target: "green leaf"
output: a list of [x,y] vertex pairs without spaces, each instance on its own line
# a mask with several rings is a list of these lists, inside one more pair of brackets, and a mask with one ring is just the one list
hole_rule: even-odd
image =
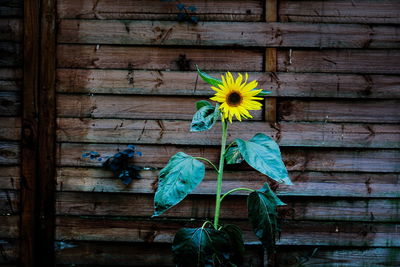
[[240,152],[238,147],[236,146],[231,146],[227,151],[224,156],[225,156],[226,165],[227,164],[238,164],[242,162],[244,160]]
[[255,96],[260,96],[258,97],[262,96],[266,96],[271,93],[271,92],[263,90],[264,91],[262,91]]
[[180,267],[217,266],[217,263],[226,261],[230,258],[229,249],[231,248],[229,236],[225,232],[216,230],[213,228],[181,228],[176,234],[172,245],[172,249],[174,256],[174,262]]
[[197,71],[199,75],[203,80],[211,85],[217,87],[218,89],[218,85],[222,83],[222,81],[209,75],[206,73],[200,70],[196,64]]
[[244,244],[242,231],[238,226],[230,224],[226,225],[225,225],[219,230],[224,232],[229,236],[230,242],[232,246],[232,252],[233,254],[231,260],[234,263],[239,265],[242,263],[245,251],[245,247]]
[[285,205],[274,193],[269,187],[266,183],[263,188],[257,191],[255,191],[249,194],[247,202],[248,210],[248,215],[253,228],[253,230],[256,235],[267,249],[269,251],[274,248],[277,237],[279,230],[277,220],[277,209],[276,209],[278,205]]
[[211,129],[217,121],[220,114],[219,107],[218,103],[215,107],[212,105],[205,105],[200,108],[194,115],[191,124],[190,131],[194,132],[205,131]]
[[179,152],[173,156],[172,156],[165,168],[162,169],[159,174],[159,179],[158,188],[154,198],[154,212],[153,216],[158,216],[184,199],[202,180],[205,174],[205,167],[203,163],[196,159],[182,152]]
[[209,102],[205,100],[201,100],[197,102],[196,103],[196,109],[198,110],[205,106],[211,106],[213,105]]
[[236,139],[236,143],[241,154],[247,163],[255,169],[271,178],[276,181],[289,185],[293,184],[290,179],[286,168],[282,160],[281,155],[278,144],[271,138],[261,133],[257,133],[253,138],[248,141],[245,141],[241,139]]

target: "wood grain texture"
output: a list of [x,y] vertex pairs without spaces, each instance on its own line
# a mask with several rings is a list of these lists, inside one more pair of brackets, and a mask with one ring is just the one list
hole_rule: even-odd
[[[288,148],[283,147],[282,149],[283,159],[288,170],[293,171],[318,171],[327,172],[331,171],[344,172],[377,172],[375,173],[389,172],[393,173],[400,172],[400,167],[399,163],[400,153],[398,150],[349,149]],[[199,156],[207,158],[216,163],[219,156],[219,150],[213,147],[158,145],[136,145],[137,150],[142,152],[144,156],[135,158],[135,163],[139,166],[149,166],[157,168],[163,168],[167,163],[170,157],[180,151],[193,156]],[[82,153],[86,151],[97,151],[104,157],[113,155],[119,151],[125,149],[127,145],[117,144],[84,144],[62,143],[58,145],[58,165],[79,167],[90,166],[101,166],[101,162],[86,159],[81,157]]]
[[[143,266],[176,266],[173,262],[173,257],[170,244],[152,243],[145,244],[141,243],[115,242],[96,242],[74,241],[69,241],[66,243],[73,245],[74,247],[58,251],[56,256],[57,258],[57,263],[66,265],[73,264],[80,267],[82,263],[83,266],[103,265],[111,266],[118,262],[118,264],[123,266],[133,264]],[[262,250],[259,246],[246,246],[246,250],[244,264],[247,266],[261,266]],[[153,252],[157,250],[157,254]]]
[[[345,199],[347,200],[327,199],[287,198],[283,197],[282,200],[288,205],[279,208],[280,219],[291,220],[343,221],[389,222],[397,222],[400,218],[400,214],[398,207],[400,203],[400,199],[371,199],[359,200]],[[105,216],[129,216],[150,218],[153,213],[153,194],[118,194],[96,193],[66,192],[59,192],[57,195],[57,214],[62,215]],[[190,195],[181,202],[169,210],[160,217],[165,218],[204,218],[211,219],[214,213],[215,200],[214,195]],[[221,218],[228,219],[241,219],[245,220],[248,218],[247,209],[247,193],[245,196],[231,197],[224,199],[223,206],[221,210]],[[258,188],[262,185],[252,186],[252,188]]]
[[[171,243],[178,228],[186,227],[201,226],[202,221],[178,221],[180,220],[169,221],[157,219],[149,220],[121,220],[101,217],[83,218],[58,216],[57,219],[57,238],[63,240],[106,241],[142,242]],[[390,247],[399,247],[399,233],[396,232],[397,224],[365,223],[335,222],[287,221],[282,224],[282,233],[277,245],[301,245],[324,246],[328,245],[335,246],[367,246]],[[239,226],[243,231],[245,243],[257,245],[260,243],[253,233],[247,221],[230,221],[226,220],[221,223],[233,223]]]
[[[20,202],[19,197],[19,192],[14,190],[10,190],[0,189],[0,216],[9,216],[18,214],[20,210],[19,207]],[[2,217],[0,218],[4,218],[6,217]]]
[[279,248],[278,246],[276,260],[278,266],[285,266],[292,267],[299,266],[299,264],[303,264],[305,266],[315,266],[319,267],[326,266],[333,266],[337,265],[345,267],[362,266],[396,266],[400,264],[400,252],[399,248],[344,248],[316,247],[314,246],[301,248],[293,246],[284,246]]
[[[95,119],[73,118],[59,118],[57,136],[59,142],[78,142],[93,143],[97,142],[110,143],[163,144],[192,145],[218,145],[220,141],[220,129],[219,125],[206,132],[190,132],[190,123],[186,121],[166,120],[143,120],[121,119]],[[324,147],[363,147],[394,148],[399,147],[399,134],[400,128],[396,125],[353,124],[313,123],[301,123],[283,122],[278,125],[271,125],[265,122],[247,121],[240,124],[233,124],[230,128],[229,143],[239,136],[244,139],[250,139],[256,132],[262,132],[274,137],[281,146],[320,147],[322,143]],[[252,131],[248,131],[250,127]]]
[[5,0],[1,2],[0,7],[0,17],[22,17],[23,15],[23,1],[21,0]]
[[165,45],[210,46],[277,47],[305,47],[328,48],[400,48],[400,38],[397,33],[399,28],[394,26],[343,25],[339,24],[316,24],[259,22],[255,23],[239,22],[235,23],[219,22],[202,22],[195,24],[162,21],[92,20],[60,20],[58,42],[63,43],[143,45]]
[[[299,100],[284,100],[279,102],[279,106],[278,110],[280,120],[285,121],[314,121],[337,122],[353,122],[376,123],[391,123],[400,124],[400,102],[391,100],[386,101],[368,100],[346,100],[342,101],[334,100],[303,101]],[[400,142],[400,136],[398,141]]]
[[[173,2],[170,3],[166,2],[162,3],[158,0],[138,0],[134,1],[126,0],[120,0],[117,6],[113,0],[103,0],[98,2],[94,0],[62,0],[57,2],[58,6],[57,10],[60,18],[120,19],[128,20],[126,19],[163,20],[177,20],[178,10]],[[183,3],[188,6],[194,6],[198,9],[194,12],[200,21],[214,20],[229,21],[260,21],[263,15],[263,1],[259,0],[248,0],[244,1],[226,0],[210,0],[206,1],[192,0],[188,0]]]
[[1,14],[0,17],[0,41],[7,41],[20,42],[22,41],[23,33],[23,23],[22,19],[18,19],[14,18],[5,19],[1,18]]
[[349,73],[372,74],[400,74],[400,66],[397,64],[400,60],[400,54],[399,50],[369,50],[365,49],[361,50],[322,50],[318,51],[314,50],[306,50],[295,49],[291,50],[286,50],[278,51],[278,71],[295,72],[313,72],[336,73]]
[[[59,117],[100,118],[111,118],[152,119],[189,120],[191,121],[196,111],[195,103],[204,98],[180,97],[138,96],[131,96],[97,95],[93,96],[83,95],[58,95],[57,100],[57,114]],[[253,120],[262,120],[262,111],[252,111]],[[0,102],[1,100],[1,92],[0,94]]]
[[[69,69],[57,69],[57,91],[68,93],[93,93],[149,95],[194,95],[209,96],[214,93],[207,84],[196,77],[197,72],[127,70]],[[373,75],[306,73],[253,73],[249,72],[249,79],[258,81],[259,87],[271,91],[271,96],[288,97],[321,97],[344,98],[391,98],[400,98],[400,77],[395,75]],[[210,72],[212,76],[219,77],[222,73]]]
[[2,141],[4,142],[0,142],[0,165],[12,165],[20,163],[20,146],[18,143],[14,142],[6,142]]
[[400,24],[400,3],[396,0],[367,1],[359,0],[354,0],[350,1],[344,0],[320,0],[316,1],[312,0],[305,1],[301,0],[280,0],[279,11],[280,21],[296,21],[318,23],[316,22],[333,23],[354,23],[377,24]]
[[17,264],[19,257],[19,240],[15,239],[3,239],[0,241],[0,245],[2,248],[2,257],[0,257],[0,263],[2,267],[16,267],[19,265]]
[[5,141],[17,141],[21,139],[21,118],[19,117],[2,117],[0,120],[0,140]]
[[20,116],[21,103],[20,98],[20,94],[17,92],[0,92],[0,116]]
[[1,53],[0,62],[0,67],[20,67],[22,64],[22,48],[21,44],[17,43],[10,42],[0,41],[0,55]]
[[18,190],[20,187],[20,168],[17,166],[7,166],[3,167],[4,166],[0,167],[0,187],[1,189],[5,189]]
[[167,70],[195,70],[195,64],[199,64],[204,70],[257,71],[262,71],[263,57],[261,51],[244,49],[207,49],[185,48],[180,49],[170,48],[142,47],[112,46],[102,45],[98,46],[94,45],[59,45],[57,51],[58,67],[79,68],[101,68],[130,69]]
[[[380,197],[395,198],[400,197],[400,187],[399,183],[400,175],[395,173],[382,174],[370,173],[359,173],[290,171],[289,176],[296,185],[292,186],[278,185],[277,192],[279,196],[328,197],[356,197],[361,198]],[[136,180],[128,186],[121,183],[118,179],[114,178],[112,172],[99,168],[59,167],[57,171],[57,191],[125,193],[134,194],[150,194],[154,193],[154,186],[157,181],[158,171],[141,171],[141,179]],[[226,192],[235,187],[244,187],[257,189],[261,187],[265,182],[269,182],[271,187],[277,187],[272,182],[263,175],[255,171],[243,170],[229,170],[224,173],[224,180],[222,188],[222,192]],[[215,173],[211,170],[207,170],[201,185],[194,190],[192,194],[201,195],[210,195],[215,193],[216,189]],[[2,188],[14,189],[14,179],[11,172],[0,179],[0,184],[4,184]],[[241,191],[234,193],[239,195],[246,194],[246,192]]]

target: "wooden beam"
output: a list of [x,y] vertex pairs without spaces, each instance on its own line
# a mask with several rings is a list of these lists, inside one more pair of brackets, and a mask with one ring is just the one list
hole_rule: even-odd
[[[277,119],[277,112],[276,114],[277,107],[276,98],[272,97],[266,97],[265,101],[264,112],[265,120],[271,123],[276,123]],[[266,48],[265,53],[265,62],[264,71],[269,72],[277,72],[277,48]],[[276,22],[278,17],[278,5],[277,0],[265,0],[265,22]]]
[[21,152],[21,223],[20,227],[21,239],[21,266],[54,266],[54,227],[55,161],[55,50],[56,46],[55,39],[55,0],[24,0],[24,79],[22,109],[22,128],[21,135],[22,139]]

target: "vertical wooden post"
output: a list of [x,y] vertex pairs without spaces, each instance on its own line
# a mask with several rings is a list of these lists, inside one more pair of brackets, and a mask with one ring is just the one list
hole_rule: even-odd
[[[277,72],[277,48],[266,48],[265,55],[265,63],[264,70],[267,72]],[[265,0],[265,22],[276,22],[278,18],[278,0]],[[277,107],[276,102],[276,98],[272,97],[267,97],[265,101],[265,120],[272,123],[276,122],[277,118],[276,111]]]
[[23,70],[24,79],[22,109],[21,173],[21,219],[20,223],[21,245],[21,266],[54,266],[54,238],[55,182],[55,69],[56,48],[55,17],[55,0],[24,0],[24,63]]

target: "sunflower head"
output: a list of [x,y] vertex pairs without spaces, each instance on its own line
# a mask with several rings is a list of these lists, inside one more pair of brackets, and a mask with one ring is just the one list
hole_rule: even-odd
[[248,110],[260,110],[263,105],[255,100],[260,100],[264,99],[260,97],[256,97],[263,89],[255,89],[258,85],[257,81],[247,82],[248,78],[248,73],[245,74],[245,79],[243,82],[243,77],[240,73],[236,79],[236,81],[230,72],[227,72],[225,76],[222,74],[222,83],[218,84],[218,88],[213,86],[211,88],[216,92],[214,96],[210,99],[221,103],[220,108],[222,115],[222,119],[228,119],[231,124],[234,115],[240,122],[242,118],[252,118]]

